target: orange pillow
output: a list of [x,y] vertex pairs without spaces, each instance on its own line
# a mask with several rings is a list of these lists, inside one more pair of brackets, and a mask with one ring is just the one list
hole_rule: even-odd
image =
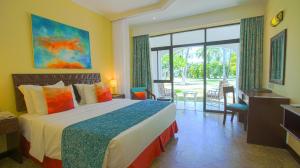
[[97,102],[102,102],[111,101],[112,99],[112,95],[109,87],[101,86],[96,85],[96,92]]
[[45,96],[46,102],[48,109],[48,114],[56,113],[61,112],[75,108],[74,107],[74,105],[72,91],[70,87],[53,88],[47,87],[43,87],[43,91]]
[[146,100],[146,93],[144,92],[135,92],[134,94],[134,98],[140,100]]

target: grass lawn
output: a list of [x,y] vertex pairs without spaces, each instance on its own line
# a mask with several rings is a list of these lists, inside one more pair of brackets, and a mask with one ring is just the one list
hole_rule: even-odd
[[[197,92],[197,101],[202,101],[203,99],[204,80],[202,79],[186,79],[186,81],[184,84],[180,78],[176,78],[174,81],[174,90],[177,96],[178,100],[183,100],[183,92],[186,91],[193,91]],[[223,79],[207,79],[207,91],[211,89],[218,89],[219,87],[219,82]],[[235,86],[235,82],[236,78],[232,78],[234,79],[228,79],[229,83],[234,86]],[[168,88],[167,86],[166,88]],[[170,87],[169,89],[171,89]]]

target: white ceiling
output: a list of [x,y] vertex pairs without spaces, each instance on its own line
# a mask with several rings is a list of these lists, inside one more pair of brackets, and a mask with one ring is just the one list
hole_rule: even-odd
[[158,0],[72,0],[75,2],[80,5],[92,10],[98,13],[106,14],[117,13],[125,12],[131,10],[146,6],[154,4],[160,1]]
[[135,13],[130,16],[125,15],[116,19],[128,18],[129,24],[134,25],[146,24],[168,20],[176,19],[180,18],[204,13],[236,6],[248,3],[257,2],[263,2],[267,0],[72,0],[76,3],[80,5],[96,12],[104,15],[113,20],[115,20],[109,17],[111,15],[121,15],[126,12],[156,4],[163,1],[168,2],[164,5],[160,6],[150,11],[142,11]]
[[251,0],[176,0],[166,8],[162,10],[158,10],[138,15],[139,16],[130,17],[129,19],[129,23],[135,25],[150,23],[157,22],[174,19],[190,16],[194,15],[213,11],[226,8],[237,6]]

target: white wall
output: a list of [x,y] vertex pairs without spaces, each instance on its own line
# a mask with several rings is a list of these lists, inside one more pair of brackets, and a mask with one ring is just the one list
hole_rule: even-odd
[[121,93],[125,94],[126,98],[130,98],[130,48],[129,27],[128,20],[124,19],[123,20],[119,20],[112,23],[113,33],[113,39],[114,57],[115,77],[116,81],[117,79],[117,84],[116,93]]
[[211,26],[240,22],[242,18],[264,15],[264,11],[265,5],[264,3],[254,3],[251,4],[235,7],[219,10],[212,12],[207,13],[173,20],[156,23],[149,24],[143,25],[135,25],[131,26],[133,36],[148,34],[153,35],[179,31],[192,29]]

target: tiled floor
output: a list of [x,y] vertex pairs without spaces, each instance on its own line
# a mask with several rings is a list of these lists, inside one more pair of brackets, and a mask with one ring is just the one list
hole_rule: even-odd
[[[222,115],[214,114],[206,114],[205,117],[201,111],[177,110],[177,120],[180,131],[173,140],[167,145],[166,150],[158,159],[156,159],[151,168],[296,168],[300,167],[297,163],[286,150],[256,145],[246,144],[246,132],[243,131],[243,127],[235,120],[232,125],[228,119],[225,128],[222,124]],[[0,168],[36,168],[37,166],[29,160],[25,160],[24,164],[20,165],[9,159],[2,159],[0,162]]]
[[177,121],[180,129],[174,140],[169,143],[165,152],[156,160],[152,166],[152,168],[227,168],[296,168],[300,167],[292,157],[285,149],[281,149],[249,144],[246,143],[246,133],[243,129],[243,125],[237,122],[235,117],[234,123],[230,123],[230,120],[227,120],[225,128],[222,124],[222,115],[216,114],[206,114],[204,117],[202,112],[192,111],[177,110]]
[[[186,101],[184,104],[184,101],[179,101],[177,102],[176,103],[176,108],[179,110],[189,110],[193,111],[194,110],[199,111],[203,111],[203,102],[199,102],[198,100],[195,104],[193,101]],[[211,102],[207,102],[206,107],[209,110],[214,110],[223,111],[224,107],[223,108],[224,104],[222,103],[215,102],[209,101]]]

